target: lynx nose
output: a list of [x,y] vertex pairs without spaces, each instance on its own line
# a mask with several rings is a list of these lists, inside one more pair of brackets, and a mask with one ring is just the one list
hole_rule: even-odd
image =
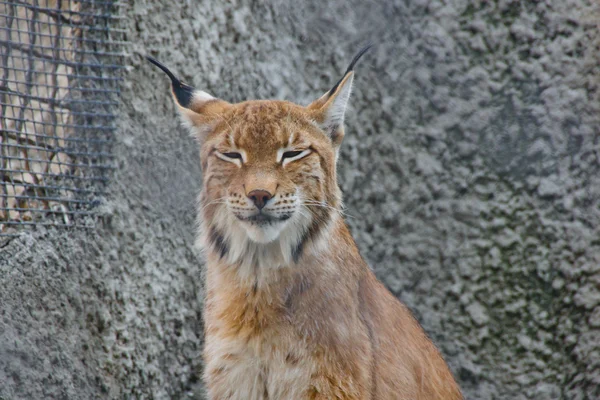
[[249,193],[248,193],[247,197],[252,201],[259,210],[262,210],[265,206],[268,201],[273,197],[272,194],[265,190],[254,190]]

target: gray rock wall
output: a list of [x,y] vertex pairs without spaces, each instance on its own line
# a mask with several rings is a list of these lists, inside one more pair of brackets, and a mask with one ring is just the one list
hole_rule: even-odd
[[202,286],[200,260],[193,249],[195,196],[200,186],[196,144],[178,124],[165,77],[144,61],[142,55],[155,55],[190,83],[233,102],[251,98],[283,98],[305,104],[328,89],[339,77],[354,52],[369,39],[379,44],[359,65],[339,170],[349,222],[362,253],[385,284],[412,309],[444,354],[469,399],[600,399],[600,44],[597,25],[600,12],[593,0],[539,2],[489,1],[320,2],[165,2],[149,0],[128,3],[122,27],[129,30],[131,68],[125,77],[114,149],[116,170],[99,214],[98,229],[90,232],[39,230],[9,241],[0,251],[0,399],[180,398],[188,394],[201,396],[200,371]]

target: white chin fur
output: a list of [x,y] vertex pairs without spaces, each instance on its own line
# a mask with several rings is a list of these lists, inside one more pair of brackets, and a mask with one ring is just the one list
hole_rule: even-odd
[[248,222],[242,222],[241,224],[246,232],[250,240],[254,242],[264,244],[272,242],[278,239],[286,224],[286,222],[283,221],[261,226],[262,225],[255,224]]
[[[260,226],[241,221],[225,207],[219,207],[210,223],[222,234],[228,245],[228,252],[224,257],[226,262],[232,265],[237,264],[237,271],[242,279],[251,280],[256,280],[257,267],[261,270],[266,270],[293,264],[293,252],[312,220],[308,212],[295,212],[290,219],[272,225]],[[199,238],[199,245],[203,247],[210,246],[209,234],[210,228],[201,221],[201,234]]]

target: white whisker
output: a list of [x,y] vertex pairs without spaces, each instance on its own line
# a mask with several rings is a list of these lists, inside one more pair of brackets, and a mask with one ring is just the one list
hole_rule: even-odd
[[209,201],[209,202],[203,205],[202,206],[198,212],[200,213],[204,211],[207,207],[216,204],[227,204],[225,197],[222,197],[217,199]]
[[343,209],[334,207],[327,204],[328,203],[313,201],[304,201],[299,204],[306,206],[314,206],[318,207],[327,208],[337,212],[346,217],[357,219],[358,218],[344,211]]

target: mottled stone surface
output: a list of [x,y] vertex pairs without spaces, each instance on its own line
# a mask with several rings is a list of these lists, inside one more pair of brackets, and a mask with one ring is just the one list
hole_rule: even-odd
[[195,196],[200,184],[196,144],[178,124],[165,77],[141,58],[147,54],[157,57],[193,85],[231,101],[268,97],[307,103],[333,85],[356,50],[369,39],[378,42],[377,48],[359,64],[339,169],[349,222],[362,253],[385,284],[412,309],[445,355],[469,399],[598,399],[600,393],[600,46],[597,24],[600,13],[593,0],[539,2],[481,1],[408,1],[385,5],[362,1],[326,2],[312,0],[295,5],[255,2],[135,1],[125,7],[123,27],[129,30],[131,68],[125,77],[114,149],[116,170],[101,209],[98,229],[89,233],[39,230],[9,241],[0,251],[0,398],[178,398],[199,393],[202,288],[200,259],[193,249]]

